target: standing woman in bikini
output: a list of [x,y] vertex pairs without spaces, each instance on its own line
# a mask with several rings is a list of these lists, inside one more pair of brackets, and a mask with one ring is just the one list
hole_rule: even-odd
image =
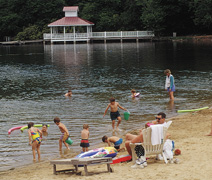
[[165,90],[168,91],[170,99],[170,100],[174,100],[174,95],[173,95],[175,91],[174,79],[173,75],[172,75],[170,70],[168,69],[167,68],[164,72],[165,76],[166,74]]
[[35,123],[32,122],[28,123],[28,130],[29,128],[28,132],[29,140],[29,145],[32,146],[33,158],[34,163],[36,160],[36,149],[37,151],[38,157],[38,161],[40,161],[40,147],[42,135],[42,131],[35,127],[34,126],[33,128],[34,124]]

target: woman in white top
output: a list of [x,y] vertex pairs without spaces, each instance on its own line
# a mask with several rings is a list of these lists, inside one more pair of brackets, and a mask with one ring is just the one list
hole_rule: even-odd
[[173,95],[175,91],[174,78],[172,74],[171,76],[171,71],[168,69],[167,68],[164,72],[164,73],[166,76],[165,86],[165,90],[168,91],[170,99],[170,100],[174,100],[174,95]]

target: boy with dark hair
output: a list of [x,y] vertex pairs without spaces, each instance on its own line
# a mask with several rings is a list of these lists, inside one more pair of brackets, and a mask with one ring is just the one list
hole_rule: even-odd
[[70,149],[68,145],[65,141],[68,139],[69,135],[69,133],[66,127],[63,123],[60,122],[60,118],[59,117],[55,117],[54,119],[54,123],[58,126],[62,134],[59,140],[59,150],[62,151],[62,141],[68,150]]
[[123,139],[115,136],[110,137],[104,136],[103,135],[102,140],[103,142],[108,143],[108,146],[110,146],[112,142],[114,144],[114,148],[118,150],[116,151],[121,151],[122,149],[126,149],[124,148],[120,148],[121,143],[122,145]]
[[120,105],[119,103],[115,101],[115,98],[111,97],[109,100],[110,102],[107,107],[103,116],[103,118],[106,114],[109,108],[110,108],[110,115],[112,122],[113,133],[115,130],[115,119],[119,120],[118,121],[116,128],[117,131],[119,131],[118,127],[121,122],[121,118],[120,114],[118,110],[118,108],[120,108],[126,111],[128,109],[126,109],[121,106]]
[[64,95],[67,97],[71,97],[72,95],[72,91],[71,90],[67,90],[69,91]]

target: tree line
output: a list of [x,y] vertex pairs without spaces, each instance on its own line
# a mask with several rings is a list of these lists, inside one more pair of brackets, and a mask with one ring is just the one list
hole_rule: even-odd
[[18,40],[23,40],[42,39],[43,33],[49,33],[50,31],[47,25],[54,21],[64,17],[64,13],[62,10],[64,6],[79,6],[79,17],[94,22],[93,31],[97,32],[102,31],[112,31],[147,30],[154,31],[157,36],[170,36],[173,32],[177,32],[178,35],[194,35],[211,34],[212,30],[212,0],[70,0],[0,0],[0,41],[4,40],[6,36],[12,37]]

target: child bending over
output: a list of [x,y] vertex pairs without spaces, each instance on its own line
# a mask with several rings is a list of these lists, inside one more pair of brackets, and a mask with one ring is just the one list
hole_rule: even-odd
[[104,136],[103,135],[102,140],[103,142],[108,143],[108,146],[110,146],[112,142],[114,144],[114,148],[117,149],[118,152],[122,150],[122,149],[126,149],[124,148],[120,148],[121,145],[123,141],[123,139],[115,136],[110,137]]

